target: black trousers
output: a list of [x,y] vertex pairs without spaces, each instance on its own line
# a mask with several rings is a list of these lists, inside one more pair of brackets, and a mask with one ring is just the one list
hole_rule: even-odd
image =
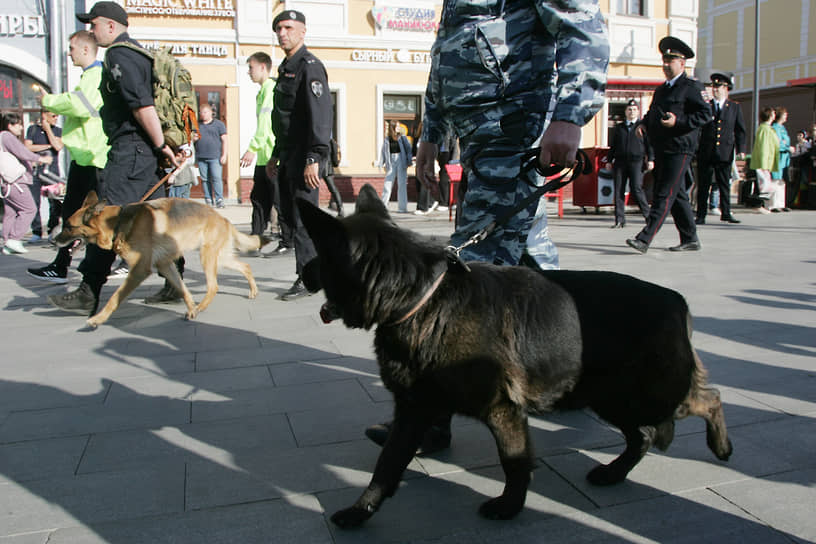
[[654,189],[652,203],[646,225],[635,238],[650,245],[662,225],[670,212],[680,235],[680,242],[685,243],[697,241],[696,228],[687,190],[684,186],[691,160],[691,155],[660,153],[656,158]]
[[279,177],[271,180],[266,173],[266,166],[255,166],[253,178],[253,187],[249,197],[252,207],[252,213],[251,234],[262,235],[271,220],[271,212],[274,207],[278,216],[278,225],[281,235],[280,244],[289,247],[293,246],[292,229],[282,217]]
[[332,169],[330,169],[323,178],[330,195],[330,203],[335,205],[339,211],[343,211],[343,205],[342,198],[338,190],[334,181],[334,174]]
[[437,161],[440,168],[438,184],[439,187],[440,197],[439,201],[441,205],[449,207],[451,205],[450,198],[450,187],[451,181],[448,173],[446,167],[451,157],[450,151],[439,152],[437,157]]
[[305,184],[302,168],[290,168],[282,162],[277,174],[280,187],[281,203],[281,215],[284,222],[292,227],[293,238],[296,261],[296,273],[301,276],[304,266],[318,256],[313,243],[307,232],[295,203],[295,198],[301,198],[317,206],[319,205],[319,188],[308,189]]
[[[106,200],[108,204],[122,206],[137,202],[159,181],[157,160],[152,151],[152,146],[136,133],[124,135],[111,142],[107,163],[97,183],[97,190],[101,199]],[[116,255],[114,251],[102,249],[93,244],[88,244],[85,257],[78,267],[83,276],[83,282],[89,285],[97,298],[102,287],[106,282]],[[148,199],[153,199],[167,196],[162,185]],[[176,263],[179,271],[183,273],[183,258]]]
[[731,217],[730,202],[730,186],[731,162],[705,162],[701,161],[698,168],[699,176],[697,183],[698,188],[697,199],[697,206],[696,215],[697,219],[704,219],[707,213],[708,207],[709,195],[712,188],[712,179],[713,177],[715,189],[719,190],[721,215],[722,219]]
[[[65,196],[63,201],[62,212],[63,225],[81,206],[89,191],[97,189],[98,180],[101,175],[101,170],[93,166],[80,166],[73,160],[69,167]],[[67,247],[58,248],[56,257],[53,263],[58,269],[67,270],[72,260],[71,249]]]
[[615,222],[621,224],[625,224],[625,197],[627,182],[628,181],[630,192],[634,197],[645,219],[649,214],[649,206],[643,188],[643,157],[630,160],[616,160],[613,168],[614,182],[615,206]]

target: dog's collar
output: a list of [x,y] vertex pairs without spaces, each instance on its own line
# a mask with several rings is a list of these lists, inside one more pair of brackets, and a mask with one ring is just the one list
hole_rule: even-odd
[[407,320],[419,311],[419,310],[432,296],[440,285],[446,274],[447,270],[443,270],[431,286],[413,308],[397,321],[390,324],[393,325],[397,325],[402,323]]

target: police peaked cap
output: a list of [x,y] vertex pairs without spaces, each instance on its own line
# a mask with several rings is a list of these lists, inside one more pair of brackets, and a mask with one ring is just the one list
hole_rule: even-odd
[[102,17],[110,19],[128,27],[128,17],[124,8],[117,3],[112,1],[100,1],[93,5],[89,13],[80,13],[76,14],[77,19],[82,22],[87,24],[97,17]]
[[295,10],[285,10],[275,17],[272,24],[273,30],[276,30],[279,23],[283,21],[290,20],[298,21],[304,24],[306,21],[305,16],[302,12]]
[[658,47],[660,51],[663,55],[686,59],[690,59],[694,57],[694,52],[684,41],[672,36],[666,36],[660,40]]
[[633,99],[630,99],[627,103],[627,107],[631,106],[635,106],[639,108],[639,105],[637,101]]
[[733,75],[729,72],[712,72],[710,76],[711,83],[726,83],[729,90],[733,89]]

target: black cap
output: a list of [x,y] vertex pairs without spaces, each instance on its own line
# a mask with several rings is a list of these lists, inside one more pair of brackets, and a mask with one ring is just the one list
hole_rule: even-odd
[[711,72],[710,79],[712,84],[722,83],[726,84],[730,91],[733,87],[733,75],[729,72]]
[[117,3],[112,1],[101,1],[94,4],[89,13],[82,13],[76,14],[77,19],[84,23],[89,23],[94,19],[98,17],[104,17],[115,21],[128,27],[128,17],[123,7]]
[[283,21],[290,20],[298,21],[304,24],[306,21],[305,16],[302,12],[295,10],[285,10],[273,19],[273,31],[276,30],[278,23]]
[[627,103],[627,107],[632,106],[640,107],[637,101],[633,99],[630,99]]
[[688,59],[694,58],[694,52],[684,41],[672,36],[666,36],[660,40],[658,47],[661,53],[666,56]]

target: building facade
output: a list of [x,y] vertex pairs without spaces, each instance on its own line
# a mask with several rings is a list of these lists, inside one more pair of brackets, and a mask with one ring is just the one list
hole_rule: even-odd
[[[119,0],[129,14],[130,34],[148,48],[170,47],[191,73],[200,100],[213,104],[217,117],[226,123],[229,137],[228,163],[224,172],[228,199],[234,201],[248,191],[252,171],[237,164],[255,129],[255,96],[259,88],[248,79],[246,58],[257,50],[266,52],[273,58],[273,74],[283,58],[270,25],[275,16],[286,8],[304,12],[307,19],[306,45],[325,63],[335,107],[334,133],[342,152],[342,164],[337,170],[337,179],[375,180],[384,174],[375,165],[384,136],[384,121],[397,119],[410,138],[418,130],[424,107],[424,94],[430,62],[430,51],[441,12],[442,0]],[[599,0],[608,25],[611,51],[607,99],[603,110],[582,130],[583,147],[605,146],[612,127],[622,119],[626,102],[634,97],[647,109],[653,89],[663,81],[658,41],[667,34],[678,36],[695,48],[697,41],[698,0]],[[49,0],[63,13],[62,30],[45,28],[37,63],[22,61],[10,65],[4,59],[19,58],[0,28],[0,70],[15,69],[23,104],[33,106],[29,80],[43,82],[55,90],[74,87],[80,72],[65,65],[65,37],[80,27],[72,15],[75,10],[89,10],[94,0],[79,0],[76,6],[63,0]],[[62,60],[64,74],[53,68],[48,52],[53,47],[59,52],[50,57]],[[35,9],[42,0],[11,0]]]
[[789,113],[787,128],[791,134],[800,129],[809,129],[816,121],[816,37],[810,37],[809,30],[816,27],[816,0],[700,0],[699,44],[700,56],[698,67],[701,77],[711,70],[726,70],[735,73],[735,85],[730,96],[741,103],[746,122],[753,120],[753,100],[756,21],[755,12],[758,1],[759,11],[759,71],[758,75],[759,107],[785,106]]

